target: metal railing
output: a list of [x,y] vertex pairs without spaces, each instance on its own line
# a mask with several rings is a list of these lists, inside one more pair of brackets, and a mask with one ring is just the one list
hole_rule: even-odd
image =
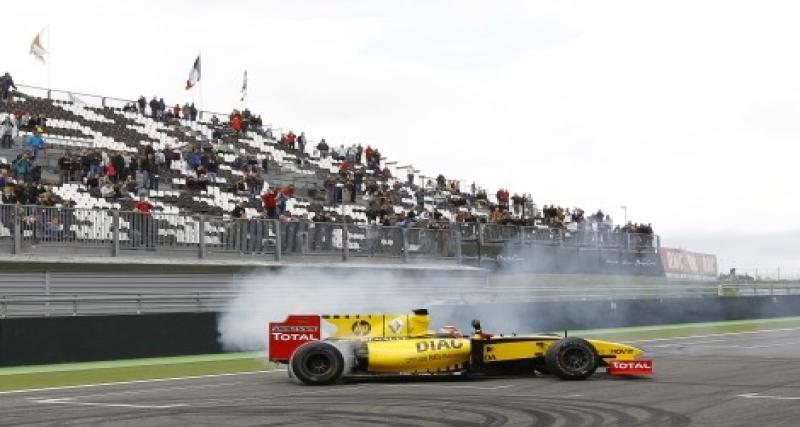
[[371,225],[316,222],[305,220],[240,219],[199,215],[169,214],[155,211],[149,214],[119,210],[36,206],[0,205],[0,248],[5,241],[13,254],[37,254],[53,248],[100,250],[113,256],[136,251],[159,251],[173,254],[182,252],[195,254],[200,258],[230,254],[243,254],[266,257],[280,262],[284,256],[326,256],[340,258],[345,261],[353,257],[373,257],[392,258],[408,262],[414,260],[440,260],[461,262],[463,245],[478,246],[477,258],[487,257],[486,246],[491,245],[557,245],[656,253],[658,249],[658,236],[617,233],[571,233],[562,229],[549,229],[491,224],[451,224],[446,229],[389,227]]
[[[89,106],[98,107],[110,107],[121,108],[130,103],[136,104],[138,100],[92,94],[27,85],[17,84],[18,89],[28,95],[44,98],[57,101],[73,101],[72,96],[76,97]],[[220,120],[224,121],[228,114],[207,110],[198,110],[198,117],[201,119],[209,119],[215,114]],[[266,123],[263,128],[268,129],[273,127]],[[168,110],[174,104],[167,103]],[[147,107],[149,110],[149,97],[147,100]]]
[[[509,303],[551,301],[584,301],[597,300],[615,301],[631,299],[651,299],[709,297],[754,297],[800,295],[800,284],[723,285],[713,284],[615,285],[588,286],[570,285],[551,286],[529,285],[494,285],[488,284],[467,286],[449,290],[443,295],[441,286],[414,286],[412,295],[421,303],[434,306],[439,305],[487,303]],[[111,314],[142,314],[172,312],[217,312],[229,310],[236,298],[243,298],[234,291],[200,291],[177,293],[85,293],[17,294],[0,295],[0,318],[21,317],[98,315]],[[407,291],[398,290],[396,286],[384,287],[378,283],[370,285],[368,290],[351,287],[341,290],[341,297],[346,299],[351,295],[361,303],[372,303],[377,307],[400,298],[406,301],[409,297]],[[246,298],[274,298],[274,292],[247,292]]]

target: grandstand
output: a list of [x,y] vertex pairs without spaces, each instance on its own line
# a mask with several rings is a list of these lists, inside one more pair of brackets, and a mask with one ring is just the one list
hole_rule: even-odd
[[[360,148],[344,149],[332,157],[317,149],[317,141],[305,141],[306,151],[295,147],[295,135],[269,125],[240,125],[234,122],[252,118],[249,112],[226,114],[201,112],[197,121],[181,117],[180,110],[152,111],[132,100],[80,95],[100,102],[86,102],[71,93],[20,85],[8,101],[0,103],[0,111],[14,120],[14,148],[0,148],[0,168],[8,170],[0,212],[0,241],[8,242],[12,253],[30,253],[49,246],[63,250],[112,248],[113,256],[124,250],[170,250],[195,254],[273,254],[277,260],[288,254],[317,255],[345,254],[399,258],[460,259],[463,241],[490,241],[655,251],[659,243],[649,226],[615,225],[601,213],[584,216],[582,209],[540,208],[527,196],[509,197],[508,190],[499,190],[496,197],[473,185],[447,180],[440,174],[435,180],[380,156],[365,159]],[[47,148],[34,158],[29,173],[19,175],[15,163],[26,154],[25,140],[35,132],[41,133]]]

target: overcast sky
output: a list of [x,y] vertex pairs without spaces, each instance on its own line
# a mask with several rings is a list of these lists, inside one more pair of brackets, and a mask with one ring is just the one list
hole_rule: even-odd
[[[201,100],[183,87],[197,53],[202,52],[203,109],[227,112],[238,104],[243,69],[249,70],[249,107],[271,124],[332,142],[372,144],[393,160],[455,179],[474,180],[486,188],[508,187],[511,192],[531,193],[540,205],[552,203],[608,212],[621,223],[625,204],[631,220],[652,223],[666,244],[717,253],[724,264],[800,271],[800,263],[789,245],[797,239],[800,198],[795,197],[800,107],[800,3],[789,1],[492,1],[478,2],[456,1],[172,1],[121,2],[55,1],[3,2],[3,44],[2,66],[21,84],[47,85],[47,69],[26,52],[34,35],[49,24],[52,87],[119,97],[160,96],[170,103]],[[774,250],[753,249],[742,242],[764,238]]]

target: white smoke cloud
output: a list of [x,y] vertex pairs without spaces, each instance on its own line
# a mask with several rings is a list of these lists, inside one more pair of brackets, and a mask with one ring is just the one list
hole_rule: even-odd
[[[267,343],[267,324],[271,321],[282,321],[290,314],[384,313],[410,313],[412,309],[460,304],[473,297],[484,274],[478,270],[465,276],[434,270],[397,268],[392,271],[374,268],[332,268],[324,269],[302,268],[290,268],[283,271],[265,274],[253,274],[233,284],[238,293],[234,300],[219,317],[218,326],[221,342],[225,350],[234,351],[265,350]],[[441,317],[444,309],[440,309],[437,317]]]

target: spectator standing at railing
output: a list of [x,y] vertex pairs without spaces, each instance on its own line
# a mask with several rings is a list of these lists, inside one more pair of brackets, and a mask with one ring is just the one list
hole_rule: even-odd
[[268,189],[261,197],[264,211],[269,219],[277,219],[277,192],[273,189]]
[[146,98],[142,95],[141,94],[137,101],[138,106],[139,110],[139,113],[144,116],[145,114],[145,110],[147,103]]
[[324,138],[322,138],[316,147],[319,152],[320,159],[324,159],[328,157],[329,151],[329,147]]
[[165,114],[166,110],[166,106],[165,102],[163,98],[161,98],[158,103],[158,118],[163,121]]
[[3,101],[8,101],[10,97],[10,90],[12,87],[16,90],[17,88],[10,74],[7,71],[0,79],[0,95]]
[[134,245],[143,245],[149,248],[154,248],[155,232],[154,223],[151,212],[154,207],[150,202],[146,200],[144,196],[140,196],[139,200],[133,207],[134,213],[129,225],[129,229],[132,233],[131,239]]
[[198,115],[198,111],[194,103],[191,103],[189,112],[190,114],[190,120],[192,121],[196,121]]
[[153,120],[157,120],[158,118],[159,102],[155,96],[154,96],[149,103],[151,117]]
[[374,167],[373,157],[374,153],[374,149],[368,144],[365,150],[365,158],[366,162],[369,167]]
[[305,154],[306,144],[306,138],[304,132],[301,132],[301,133],[297,138],[298,153],[301,157]]

